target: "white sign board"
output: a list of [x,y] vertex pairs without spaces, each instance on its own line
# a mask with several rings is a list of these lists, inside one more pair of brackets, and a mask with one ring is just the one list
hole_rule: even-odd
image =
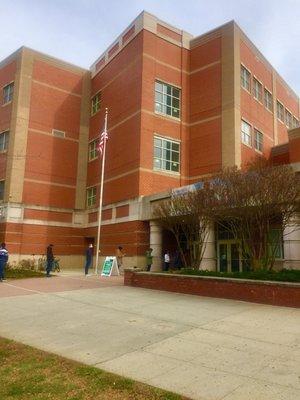
[[107,256],[104,261],[102,269],[101,276],[105,276],[120,275],[116,257],[112,256]]

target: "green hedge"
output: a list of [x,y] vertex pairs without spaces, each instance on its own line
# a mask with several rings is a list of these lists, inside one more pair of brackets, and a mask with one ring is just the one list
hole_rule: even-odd
[[32,270],[29,270],[21,268],[6,268],[5,273],[5,277],[8,279],[20,279],[24,278],[37,277],[44,276],[45,274],[41,272]]
[[300,270],[290,270],[284,269],[280,271],[259,271],[237,272],[232,273],[226,272],[211,271],[207,271],[188,269],[182,269],[176,272],[180,274],[190,275],[205,276],[210,276],[234,278],[244,279],[263,280],[273,281],[294,282],[300,282]]

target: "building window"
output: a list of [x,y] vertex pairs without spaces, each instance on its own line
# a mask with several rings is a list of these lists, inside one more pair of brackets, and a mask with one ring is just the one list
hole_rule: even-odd
[[165,139],[158,137],[154,137],[154,169],[169,171],[174,172],[179,172],[180,160],[180,144],[177,142]]
[[251,138],[251,125],[242,120],[241,123],[241,128],[242,142],[247,145],[250,146],[251,146],[252,141]]
[[294,128],[300,127],[299,126],[299,122],[297,118],[295,117],[293,117],[292,126]]
[[91,207],[95,205],[96,203],[96,191],[97,193],[96,187],[92,187],[87,189],[87,196],[86,200],[87,204],[87,207]]
[[98,152],[97,148],[99,143],[99,139],[96,139],[89,143],[89,151],[88,156],[90,162],[98,157]]
[[254,98],[260,102],[262,102],[262,85],[257,79],[253,78],[253,92]]
[[1,132],[0,135],[0,151],[4,151],[7,150],[8,147],[9,133],[8,131],[4,131],[6,132]]
[[270,93],[265,87],[264,92],[264,102],[266,109],[270,111],[271,113],[273,110],[273,99],[271,91]]
[[250,76],[251,76],[249,71],[243,66],[241,66],[241,86],[245,89],[250,92]]
[[14,88],[14,83],[11,83],[7,85],[3,88],[3,104],[4,104],[8,103],[12,101]]
[[180,89],[177,88],[168,84],[163,83],[156,80],[155,85],[155,111],[162,114],[167,115],[178,118],[180,118]]
[[61,138],[65,138],[65,131],[58,130],[56,129],[52,129],[52,132],[53,136]]
[[292,127],[293,121],[293,117],[291,113],[286,109],[285,112],[285,116],[286,120],[285,123],[286,121],[286,125],[290,130]]
[[97,93],[96,95],[92,97],[91,102],[91,114],[92,116],[96,114],[100,109],[101,103],[101,93]]
[[275,259],[283,259],[284,257],[283,246],[282,233],[281,229],[276,229],[272,228],[274,229],[270,229],[268,236],[268,245],[270,254],[275,256]]
[[259,151],[259,152],[263,152],[263,134],[259,131],[255,129],[254,130],[254,145],[255,149]]
[[6,181],[2,180],[0,182],[0,201],[3,201],[4,200],[4,196],[5,182]]
[[277,99],[277,117],[280,121],[284,123],[284,107]]

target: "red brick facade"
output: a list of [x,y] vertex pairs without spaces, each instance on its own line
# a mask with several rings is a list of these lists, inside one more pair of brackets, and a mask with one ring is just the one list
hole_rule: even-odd
[[[254,147],[242,144],[239,124],[243,120],[263,134],[263,154],[277,162],[299,163],[300,145],[296,133],[289,138],[286,124],[276,118],[276,100],[299,122],[299,99],[237,26],[232,22],[196,38],[144,12],[130,25],[95,62],[88,71],[23,47],[0,63],[0,89],[13,81],[14,85],[13,101],[0,106],[0,132],[9,131],[9,146],[0,153],[0,180],[6,181],[0,222],[1,240],[5,240],[11,252],[20,255],[43,254],[47,243],[54,243],[57,254],[72,256],[83,254],[85,244],[96,236],[100,173],[100,158],[91,156],[91,146],[103,128],[105,107],[109,108],[108,127],[109,137],[106,156],[103,221],[101,246],[103,255],[112,254],[117,245],[123,245],[129,256],[142,256],[149,245],[149,216],[145,217],[142,198],[196,182],[230,164],[242,165],[258,154]],[[154,140],[155,135],[180,144],[180,166],[178,174],[153,168]],[[163,82],[180,89],[180,118],[175,118],[155,112],[155,81]],[[249,71],[252,79],[257,79],[273,95],[273,112],[268,111],[263,103],[254,99],[252,88],[248,92],[240,86],[240,68],[241,64]],[[91,115],[91,101],[98,94],[100,108]],[[94,188],[96,193],[88,208],[86,200]]]
[[247,280],[240,280],[221,278],[215,278],[175,275],[138,273],[131,270],[125,270],[124,285],[130,286],[188,294],[193,295],[239,300],[258,303],[300,308],[300,286],[296,283],[258,282]]

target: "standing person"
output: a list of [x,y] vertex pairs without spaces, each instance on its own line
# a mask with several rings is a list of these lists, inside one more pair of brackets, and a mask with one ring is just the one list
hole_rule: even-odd
[[169,271],[170,263],[170,255],[168,250],[166,250],[164,254],[164,271]]
[[151,248],[149,248],[146,252],[145,254],[146,258],[147,271],[150,271],[151,269],[151,268],[153,261],[153,257],[152,253],[153,249]]
[[125,255],[124,251],[123,253],[123,247],[119,246],[118,246],[116,250],[116,255],[117,263],[119,271],[120,271],[121,268],[123,268],[123,258]]
[[174,255],[174,268],[180,270],[181,268],[181,256],[179,250],[176,250],[175,254]]
[[1,243],[0,252],[0,282],[5,281],[5,269],[8,259],[9,255],[7,249],[6,250],[6,245],[3,241],[3,243]]
[[53,244],[49,244],[49,246],[47,248],[47,259],[46,272],[46,276],[49,277],[50,277],[50,273],[52,270],[54,258],[53,249]]
[[85,276],[88,276],[88,272],[91,265],[92,265],[93,255],[93,244],[91,243],[86,250],[86,255],[85,272]]

